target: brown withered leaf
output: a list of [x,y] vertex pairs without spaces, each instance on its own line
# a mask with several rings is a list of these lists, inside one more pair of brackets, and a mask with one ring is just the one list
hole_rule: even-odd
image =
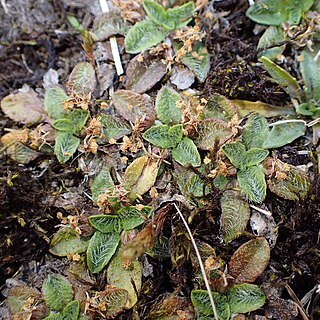
[[159,161],[150,158],[146,156],[142,156],[133,161],[127,168],[124,174],[123,178],[123,182],[124,188],[130,192],[133,196],[137,194],[142,195],[148,191],[154,184],[157,176],[160,164]]
[[161,60],[161,58],[147,54],[141,53],[132,59],[129,64],[126,70],[127,79],[126,82],[126,89],[131,90],[137,93],[143,93],[149,90],[157,83],[163,78],[167,71],[167,66]]
[[5,115],[16,122],[20,122],[24,124],[31,124],[47,120],[47,115],[44,109],[43,103],[38,97],[37,93],[27,85],[25,85],[15,94],[11,94],[5,97],[1,101],[1,108]]
[[150,100],[144,96],[129,90],[118,90],[113,94],[112,99],[115,108],[120,115],[125,119],[130,122],[135,123],[139,120],[143,122],[143,127],[146,128],[150,127],[154,122],[156,118],[156,114],[155,109]]
[[267,266],[270,259],[270,248],[268,243],[266,239],[262,237],[258,237],[247,242],[242,245],[235,251],[230,260],[229,265],[229,274],[234,277],[237,283],[251,283],[255,281],[257,277],[261,275]]

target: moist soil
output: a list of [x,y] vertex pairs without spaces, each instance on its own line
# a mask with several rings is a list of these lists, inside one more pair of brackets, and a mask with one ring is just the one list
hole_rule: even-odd
[[[46,154],[25,166],[10,160],[3,151],[0,156],[0,292],[5,286],[6,281],[22,270],[25,277],[30,267],[30,263],[36,261],[39,265],[43,264],[48,253],[48,242],[59,222],[56,216],[58,212],[67,213],[57,202],[60,190],[70,190],[81,185],[84,176],[76,170],[77,162],[64,166],[60,165],[54,157],[47,158]],[[35,0],[14,0],[17,10],[11,10],[9,16],[0,7],[0,99],[26,84],[33,88],[41,88],[44,73],[51,68],[59,70],[62,83],[75,64],[84,58],[80,39],[66,21],[66,14],[73,14],[81,20],[86,19],[88,26],[93,21],[92,8],[83,1],[76,2],[55,0],[51,2]],[[278,86],[271,82],[257,61],[256,47],[260,35],[254,34],[254,23],[244,16],[248,1],[226,0],[215,4],[218,11],[227,11],[230,25],[222,28],[223,32],[208,28],[206,42],[212,57],[212,64],[208,78],[203,86],[199,87],[207,98],[214,93],[219,93],[229,98],[265,102],[277,105],[284,105],[290,99]],[[275,248],[271,252],[271,258],[268,270],[263,277],[273,281],[276,286],[288,284],[300,299],[316,285],[320,283],[320,250],[319,241],[320,211],[320,179],[316,176],[307,200],[296,202],[284,200],[270,193],[265,203],[274,216],[279,234]],[[190,263],[179,264],[173,269],[171,262],[151,260],[156,281],[145,281],[137,310],[142,320],[149,311],[154,300],[167,291],[181,290],[187,297],[192,290],[191,267]],[[212,205],[203,208],[201,214],[197,215],[190,226],[197,231],[198,239],[206,241],[216,248],[218,254],[223,251],[218,237],[219,227],[214,218],[220,215],[216,194],[212,194]],[[277,157],[293,165],[303,165],[315,160],[298,153],[302,140],[294,145],[277,150]],[[18,128],[1,113],[0,118],[0,136],[5,133],[4,128]],[[230,244],[230,249],[223,258],[227,258],[246,238],[241,237]],[[178,232],[182,225],[177,225],[172,217],[166,222],[169,231]],[[128,311],[117,319],[133,319],[132,313]],[[314,299],[309,309],[316,313],[318,301]],[[82,208],[91,203],[85,196],[81,196]],[[289,292],[283,291],[282,298],[290,298]]]

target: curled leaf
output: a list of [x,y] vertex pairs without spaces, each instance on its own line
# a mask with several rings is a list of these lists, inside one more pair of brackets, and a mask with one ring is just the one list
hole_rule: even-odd
[[231,258],[229,264],[229,274],[235,278],[236,282],[241,283],[247,282],[249,283],[253,282],[262,274],[269,262],[270,256],[270,248],[268,243],[266,239],[262,237],[258,237],[247,242],[238,248]]

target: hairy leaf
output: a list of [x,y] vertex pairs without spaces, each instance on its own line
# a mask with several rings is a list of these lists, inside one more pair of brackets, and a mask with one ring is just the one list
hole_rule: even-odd
[[65,118],[62,118],[55,120],[52,124],[52,126],[57,130],[65,132],[69,132],[73,133],[74,131],[74,126],[73,122],[69,119]]
[[47,278],[43,283],[42,290],[44,298],[46,304],[51,310],[60,311],[70,302],[72,301],[73,297],[73,290],[71,285],[66,278],[60,275],[56,274],[49,274]]
[[54,152],[57,157],[57,158],[60,163],[64,163],[68,161],[73,155],[76,151],[80,143],[80,139],[69,132],[58,131],[56,136],[55,147]]
[[180,125],[175,125],[171,127],[167,125],[155,125],[150,128],[144,133],[143,138],[154,145],[155,145],[162,148],[172,148],[176,147],[178,143],[182,140],[183,134],[183,129],[182,125],[178,124]]
[[247,282],[250,283],[255,281],[263,272],[268,264],[270,257],[270,248],[268,243],[266,239],[262,237],[258,237],[247,242],[238,248],[234,253],[231,258],[229,264],[229,274],[235,278],[236,282],[241,283]]
[[129,191],[133,194],[143,195],[145,193],[154,185],[159,169],[159,162],[145,156],[142,156],[133,161],[127,168],[124,174],[123,179],[123,185],[125,189]]
[[120,240],[119,234],[115,233],[103,233],[96,231],[90,240],[89,245],[87,251],[87,263],[89,270],[93,273],[97,273],[101,271],[108,263],[114,254],[116,250]]
[[167,11],[167,16],[166,21],[173,21],[174,23],[174,27],[175,29],[179,29],[187,25],[190,21],[193,15],[194,11],[194,3],[195,2],[192,1],[188,2],[183,5],[177,6],[173,8],[169,8]]
[[269,153],[267,150],[260,148],[252,148],[246,152],[245,159],[245,164],[247,167],[259,164],[260,163],[267,157]]
[[245,126],[244,127],[242,135],[242,140],[245,145],[247,149],[256,148],[261,148],[269,131],[268,123],[265,117],[259,114],[255,113],[249,117],[249,118]]
[[63,320],[78,320],[80,309],[80,302],[75,300],[76,301],[72,301],[66,305],[62,312],[63,318]]
[[167,86],[163,86],[159,91],[157,95],[156,102],[156,108],[157,118],[162,122],[166,124],[175,124],[180,122],[182,115],[180,109],[176,105],[179,100],[181,100],[181,96],[173,89]]
[[92,226],[96,229],[103,233],[120,233],[121,231],[121,222],[118,216],[119,215],[104,215],[100,214],[102,215],[94,215],[89,217],[89,221]]
[[300,122],[295,122],[291,123],[285,123],[274,125],[271,130],[265,138],[265,140],[262,146],[262,147],[267,149],[270,148],[277,148],[288,144],[292,142],[296,139],[305,134],[306,127],[304,123]]
[[188,137],[184,137],[180,143],[172,150],[172,156],[174,160],[181,164],[181,165],[186,166],[190,165],[194,167],[199,167],[201,164],[201,158],[196,146],[193,141],[189,138]]
[[57,119],[64,118],[67,113],[68,113],[63,107],[64,102],[69,98],[65,92],[61,87],[57,86],[49,88],[48,88],[45,93],[44,102],[44,106],[45,110],[52,119]]
[[100,116],[101,128],[102,137],[100,138],[98,142],[105,143],[106,143],[112,138],[116,140],[120,139],[121,138],[126,135],[130,134],[132,130],[129,124],[124,120],[117,117],[105,114],[101,114]]
[[81,97],[86,97],[94,91],[96,87],[96,78],[95,71],[93,67],[90,63],[86,62],[81,62],[76,65],[72,71],[69,77],[67,84],[68,90],[72,93]]
[[174,28],[174,20],[171,20],[167,19],[167,14],[165,9],[159,4],[151,0],[144,0],[143,5],[143,7],[146,12],[148,16],[155,24],[160,25],[166,29],[169,30],[173,30]]
[[163,41],[166,35],[166,31],[152,21],[148,20],[142,20],[144,21],[137,22],[128,32],[125,38],[125,47],[127,52],[132,54],[141,52],[154,46]]
[[266,300],[265,294],[263,292],[257,285],[244,283],[245,284],[237,284],[230,288],[227,292],[228,299],[232,313],[245,313],[253,311],[263,306]]
[[306,51],[301,52],[302,59],[300,62],[300,67],[302,76],[304,80],[306,86],[305,91],[308,98],[309,99],[315,99],[316,101],[320,101],[320,67],[311,55],[311,54]]
[[291,98],[294,98],[301,99],[302,95],[302,92],[300,87],[296,79],[289,74],[288,72],[277,65],[266,57],[262,56],[260,59],[264,66],[264,67],[276,83],[277,83],[289,94]]
[[246,151],[245,147],[242,143],[236,142],[232,142],[234,143],[225,144],[222,148],[223,151],[233,165],[237,168],[241,168],[245,167],[246,161]]
[[268,182],[268,186],[271,191],[281,197],[290,200],[296,200],[303,199],[307,196],[310,186],[310,180],[307,174],[301,170],[292,165],[286,164],[277,159],[276,164],[276,172],[282,174],[283,178],[279,179],[272,177]]
[[81,131],[85,125],[89,117],[89,112],[86,110],[78,109],[74,109],[69,113],[67,117],[73,124],[74,128],[73,132],[77,134],[80,134]]
[[259,56],[263,56],[262,55],[266,57],[272,61],[276,59],[279,55],[283,53],[285,46],[277,46],[272,48],[266,49],[267,47],[273,46],[283,41],[284,41],[285,38],[283,30],[281,28],[273,26],[269,26],[266,30],[261,37],[258,44],[257,49],[265,49],[260,54],[259,52]]
[[110,174],[110,168],[106,166],[102,166],[102,167],[98,173],[93,180],[92,184],[91,185],[92,199],[93,197],[94,202],[97,202],[99,196],[109,189],[113,187],[114,185],[113,181]]
[[152,212],[152,208],[148,206],[144,206],[140,211],[134,206],[128,206],[121,208],[117,213],[119,218],[121,222],[121,225],[124,230],[130,230],[135,228],[140,225],[147,220],[150,216]]
[[203,150],[212,150],[216,146],[222,145],[226,140],[232,136],[232,132],[227,123],[221,120],[213,119],[208,119],[201,121],[198,125],[198,133],[194,140],[197,147]]
[[221,228],[224,240],[227,243],[237,238],[246,228],[248,221],[250,217],[250,209],[249,205],[241,196],[238,191],[228,190],[223,193],[220,202],[222,212],[221,219]]
[[206,118],[210,118],[221,119],[227,122],[229,122],[232,118],[234,116],[238,114],[238,110],[237,108],[233,103],[233,101],[231,101],[225,97],[217,93],[216,93],[211,96],[205,109],[204,110],[204,117]]
[[[198,317],[205,316],[212,316],[213,312],[210,301],[208,293],[206,290],[192,290],[191,295],[191,300],[196,312]],[[223,296],[216,292],[212,292],[213,298],[215,303],[219,320],[230,320],[230,307],[227,298]]]
[[192,51],[192,52],[188,53],[181,58],[182,63],[185,65],[194,72],[196,76],[201,83],[204,82],[210,69],[210,56],[207,49],[201,42],[197,42]]
[[81,253],[86,251],[89,242],[85,240],[79,236],[73,228],[67,227],[63,227],[56,232],[53,237],[50,244],[50,252],[55,255],[60,256],[66,256],[70,254]]
[[109,284],[121,289],[125,289],[128,293],[128,300],[126,305],[126,309],[130,309],[138,300],[137,294],[141,288],[142,284],[142,268],[140,262],[136,260],[132,262],[129,267],[123,267],[123,261],[122,256],[123,250],[119,250],[112,260],[107,270],[107,279]]
[[241,191],[248,200],[259,203],[263,202],[266,196],[266,184],[264,172],[262,167],[255,165],[242,170],[238,170],[237,177]]

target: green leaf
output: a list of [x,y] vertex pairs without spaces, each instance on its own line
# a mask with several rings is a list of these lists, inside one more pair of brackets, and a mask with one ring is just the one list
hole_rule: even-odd
[[204,112],[204,118],[210,118],[219,119],[223,120],[227,122],[231,121],[232,117],[238,114],[238,110],[237,107],[233,104],[234,103],[222,95],[216,93],[211,96],[210,97],[207,104],[205,109],[203,110]]
[[265,294],[263,292],[257,285],[251,284],[239,284],[235,285],[227,291],[227,294],[232,314],[233,313],[245,313],[253,311],[263,306],[266,300]]
[[76,301],[72,301],[66,305],[66,306],[63,310],[62,314],[63,316],[63,320],[78,320],[80,309],[80,302],[75,300]]
[[248,203],[240,196],[239,192],[231,190],[226,190],[223,194],[220,200],[221,210],[222,210],[221,221],[221,229],[223,237],[226,243],[228,243],[236,238],[241,235],[243,231],[245,231],[248,221],[250,217],[250,208]]
[[163,86],[159,91],[157,95],[156,102],[156,108],[157,118],[162,122],[166,124],[175,124],[180,122],[182,115],[180,109],[176,105],[179,100],[181,100],[181,96],[173,89],[167,86]]
[[125,38],[125,47],[127,52],[132,54],[141,52],[154,46],[163,41],[167,33],[160,27],[153,22],[148,20],[144,20],[139,22],[138,22],[130,29]]
[[304,123],[300,122],[293,122],[291,123],[285,123],[274,125],[271,130],[265,138],[265,140],[262,146],[264,148],[268,149],[281,147],[288,144],[292,142],[296,139],[305,134],[306,127]]
[[95,71],[93,67],[90,63],[86,62],[81,62],[76,65],[72,71],[70,75],[67,83],[68,91],[78,96],[82,97],[86,97],[94,91],[96,87],[96,78]]
[[319,66],[312,56],[307,51],[303,51],[301,54],[302,58],[303,58],[300,62],[300,70],[306,86],[305,91],[308,98],[309,99],[314,99],[319,102],[320,98],[320,68]]
[[204,82],[210,69],[210,56],[207,49],[201,42],[197,42],[194,47],[192,51],[193,52],[188,53],[181,58],[182,63],[184,64],[195,73],[196,76],[201,83]]
[[188,198],[188,197],[192,196],[197,197],[203,197],[203,196],[208,194],[210,190],[209,189],[209,188],[199,176],[191,170],[183,167],[179,165],[176,163],[174,163],[174,169],[179,187],[183,195]]
[[80,134],[87,121],[89,117],[89,112],[86,110],[78,109],[74,109],[68,114],[67,118],[72,122],[74,127],[73,132],[73,133]]
[[175,22],[174,23],[174,29],[179,29],[187,25],[190,21],[193,15],[195,9],[194,7],[194,3],[195,2],[191,1],[189,2],[184,4],[173,8],[169,8],[167,11],[167,16],[166,20]]
[[225,121],[214,119],[207,119],[198,123],[198,133],[194,140],[197,147],[203,150],[212,150],[216,147],[223,144],[224,142],[232,136],[232,132],[228,125]]
[[149,218],[152,212],[152,207],[146,206],[143,207],[140,211],[134,206],[127,206],[122,208],[117,212],[117,213],[121,221],[121,225],[124,230],[130,230],[135,228],[145,222],[147,218]]
[[184,137],[182,141],[172,150],[172,155],[173,159],[179,163],[184,166],[186,166],[190,165],[194,167],[199,167],[201,164],[201,158],[196,146],[193,141],[189,138],[188,137]]
[[[213,316],[213,311],[211,305],[209,296],[207,290],[192,290],[191,295],[191,300],[195,310],[198,317],[205,316]],[[212,292],[213,299],[215,303],[219,320],[230,320],[230,307],[227,298],[223,296],[216,292]]]
[[153,1],[149,0],[145,0],[143,3],[143,7],[147,14],[150,19],[156,24],[162,26],[166,29],[169,30],[173,30],[175,25],[174,24],[174,20],[171,20],[167,19],[167,14],[164,8],[159,4]]
[[71,15],[67,15],[67,19],[68,21],[74,29],[80,33],[84,32],[85,30],[81,25],[76,17]]
[[232,142],[234,143],[230,143],[223,145],[222,149],[224,153],[228,158],[233,165],[237,168],[241,168],[245,167],[246,155],[246,151],[245,147],[242,143],[236,142]]
[[134,195],[139,194],[137,195],[142,195],[148,191],[154,185],[159,169],[159,165],[158,161],[151,159],[146,156],[142,156],[134,160],[127,168],[124,174],[123,179],[123,185],[125,189],[129,191]]
[[46,318],[43,319],[46,320],[64,320],[64,319],[61,313],[55,313],[51,312]]
[[61,87],[57,86],[46,89],[44,100],[44,106],[45,110],[52,119],[57,119],[64,118],[68,112],[63,108],[63,105],[65,101],[69,98],[65,92]]
[[122,258],[123,250],[119,250],[112,260],[107,270],[107,279],[109,284],[121,289],[125,289],[128,293],[128,301],[126,305],[126,309],[130,309],[136,303],[138,298],[137,294],[141,288],[142,284],[142,268],[140,262],[136,260],[132,262],[129,267],[124,267]]
[[259,203],[263,202],[266,196],[266,184],[264,172],[262,167],[256,165],[247,168],[243,170],[238,170],[237,177],[241,191],[248,200]]
[[114,184],[110,174],[110,168],[105,165],[104,164],[98,173],[93,180],[91,187],[92,197],[95,203],[96,203],[100,195],[104,193],[110,188],[113,188]]
[[119,234],[115,233],[103,233],[96,231],[90,240],[89,245],[87,251],[87,263],[89,270],[93,273],[97,273],[101,271],[108,263],[114,254],[116,250],[120,240]]
[[152,144],[162,148],[173,148],[182,140],[183,134],[183,126],[179,124],[171,127],[167,125],[155,125],[151,127],[143,134],[143,138]]
[[249,117],[249,118],[245,126],[244,127],[242,135],[242,140],[245,145],[247,149],[256,148],[261,148],[269,131],[268,123],[266,119],[266,118],[259,114],[255,113]]
[[264,67],[270,75],[274,81],[280,85],[290,96],[292,98],[296,98],[300,100],[302,97],[302,92],[300,87],[296,79],[297,78],[292,77],[287,71],[277,65],[266,57],[262,56],[260,60],[263,64]]
[[94,215],[89,217],[89,221],[92,226],[99,231],[103,233],[120,233],[121,231],[121,222],[118,216],[116,215]]
[[66,278],[60,275],[56,274],[49,274],[47,278],[43,283],[42,290],[44,298],[46,304],[51,310],[60,311],[70,302],[72,301],[73,297],[73,290],[71,285]]
[[100,116],[101,128],[101,132],[103,136],[98,142],[105,143],[106,143],[112,138],[116,140],[117,140],[125,136],[130,134],[132,130],[130,126],[125,120],[118,118],[117,117],[105,114],[101,114]]
[[86,251],[89,242],[83,239],[77,234],[75,230],[69,227],[63,227],[56,232],[53,237],[50,243],[50,252],[55,255],[60,256],[66,256],[70,254],[81,253]]
[[258,44],[257,49],[265,49],[265,50],[258,54],[259,57],[263,55],[272,61],[276,59],[279,55],[283,53],[285,46],[277,46],[272,48],[266,49],[267,47],[273,46],[283,41],[284,41],[285,38],[283,30],[281,28],[273,26],[269,26],[266,30],[261,37]]
[[236,282],[241,283],[247,282],[250,283],[255,281],[257,277],[261,275],[267,266],[270,259],[270,248],[268,243],[266,239],[262,237],[258,237],[247,242],[242,245],[235,251],[230,260],[229,265],[229,274],[234,277]]
[[57,157],[57,158],[60,163],[64,163],[70,159],[76,151],[80,143],[80,139],[69,132],[58,131],[56,136],[54,153]]
[[73,122],[69,119],[65,118],[62,118],[55,120],[52,124],[52,126],[57,130],[65,132],[69,132],[74,133],[74,126]]
[[256,165],[260,163],[268,156],[269,152],[270,151],[260,148],[252,148],[246,152],[245,159],[245,166],[249,167],[250,166]]
[[310,188],[310,179],[306,173],[292,165],[287,164],[280,161],[281,160],[276,160],[276,172],[283,173],[284,179],[278,179],[274,177],[267,181],[270,191],[274,193],[279,196],[288,200],[298,200],[306,198],[307,195]]

